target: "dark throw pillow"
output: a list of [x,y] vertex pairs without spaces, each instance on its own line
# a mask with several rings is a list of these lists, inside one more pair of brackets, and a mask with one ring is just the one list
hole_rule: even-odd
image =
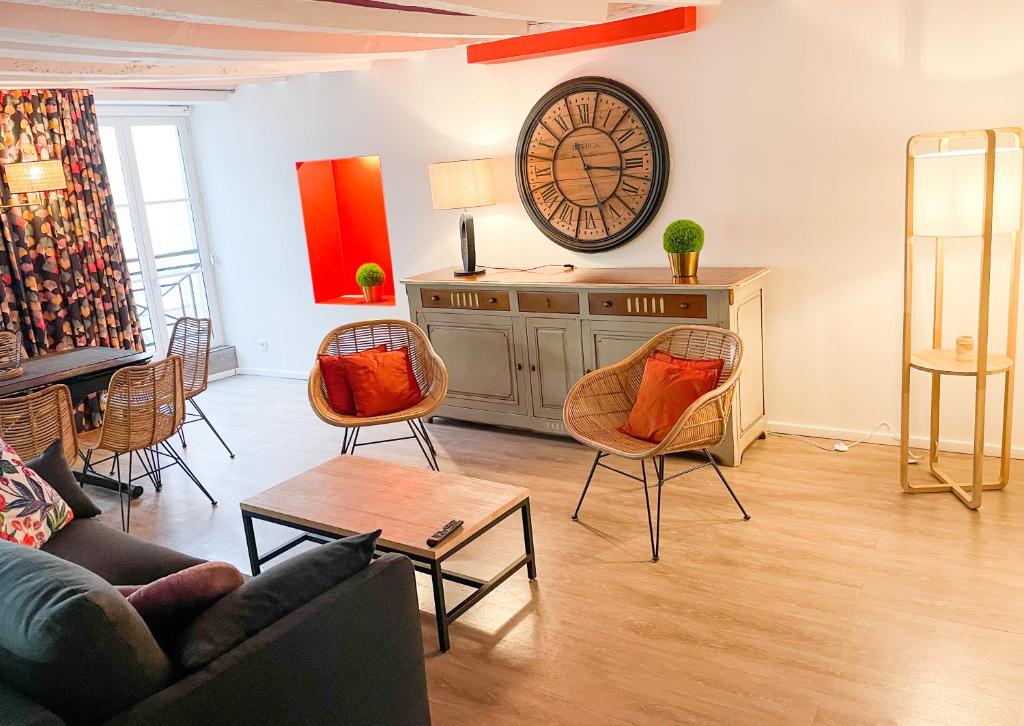
[[139,613],[159,642],[165,642],[218,600],[242,585],[245,581],[241,572],[230,563],[213,561],[195,565],[141,586],[118,586],[117,589]]
[[69,723],[88,724],[101,722],[165,687],[170,679],[171,665],[140,616],[116,589],[92,572],[45,552],[6,542],[0,542],[0,581],[3,585],[3,605],[0,609],[0,680],[40,703]]
[[101,511],[86,494],[63,456],[62,440],[56,439],[41,453],[29,460],[25,461],[26,466],[33,470],[54,489],[73,511],[75,519],[81,520],[99,515]]
[[341,539],[297,555],[254,577],[237,589],[222,598],[203,613],[185,629],[177,643],[169,648],[169,655],[186,671],[198,670],[255,634],[368,566],[375,548],[375,543],[381,531]]

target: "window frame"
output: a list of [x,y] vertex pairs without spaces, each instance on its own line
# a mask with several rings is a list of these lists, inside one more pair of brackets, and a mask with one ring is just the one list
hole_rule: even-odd
[[211,248],[204,203],[204,198],[195,158],[187,107],[139,107],[99,105],[97,109],[97,125],[113,127],[118,141],[123,175],[128,196],[128,206],[146,288],[156,354],[164,355],[170,336],[164,313],[148,220],[131,130],[132,126],[176,126],[182,155],[183,169],[191,212],[196,246],[202,269],[201,273],[212,325],[213,345],[227,345],[222,324],[221,309],[217,287],[213,252]]

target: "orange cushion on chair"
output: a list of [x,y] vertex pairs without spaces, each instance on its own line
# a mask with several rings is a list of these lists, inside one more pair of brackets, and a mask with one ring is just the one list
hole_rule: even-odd
[[694,401],[715,388],[719,373],[714,367],[689,366],[663,360],[658,354],[648,357],[635,403],[627,423],[618,430],[629,436],[659,444],[665,438],[682,415]]
[[368,356],[344,356],[341,362],[345,369],[355,402],[356,415],[360,417],[379,416],[411,408],[424,399],[413,372],[407,346],[395,350],[378,353]]
[[342,355],[333,355],[319,354],[318,358],[328,401],[331,409],[337,413],[350,416],[356,414],[356,407],[346,371],[341,362],[343,358],[355,356],[365,356],[384,352],[388,349],[386,345],[381,345],[374,348],[354,353]]
[[719,358],[715,359],[692,359],[674,356],[663,351],[655,351],[650,356],[664,362],[671,363],[686,368],[690,368],[702,370],[714,370],[716,374],[716,382],[721,373],[725,363],[724,359]]

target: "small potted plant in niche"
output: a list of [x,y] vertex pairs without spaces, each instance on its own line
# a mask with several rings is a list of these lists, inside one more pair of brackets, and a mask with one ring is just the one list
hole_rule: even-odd
[[700,225],[691,220],[678,220],[673,222],[666,228],[663,239],[663,246],[668,255],[674,278],[697,276],[699,254],[704,244],[704,230]]
[[382,289],[382,285],[385,279],[385,274],[381,266],[375,263],[367,263],[362,265],[357,269],[356,276],[356,280],[362,289],[365,301],[369,303],[381,301],[383,296]]

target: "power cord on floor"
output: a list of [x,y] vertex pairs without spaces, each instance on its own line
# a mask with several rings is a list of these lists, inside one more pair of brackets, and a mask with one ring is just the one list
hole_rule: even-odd
[[[894,440],[899,441],[900,437],[888,422],[883,421],[879,424],[873,430],[854,442],[849,443],[839,440],[835,441],[830,447],[819,443],[810,437],[799,434],[772,432],[777,436],[785,436],[795,438],[824,451],[844,453],[856,446],[866,442],[879,432],[885,430]],[[910,449],[909,454],[909,464],[916,464],[924,458],[924,454],[917,454]]]

